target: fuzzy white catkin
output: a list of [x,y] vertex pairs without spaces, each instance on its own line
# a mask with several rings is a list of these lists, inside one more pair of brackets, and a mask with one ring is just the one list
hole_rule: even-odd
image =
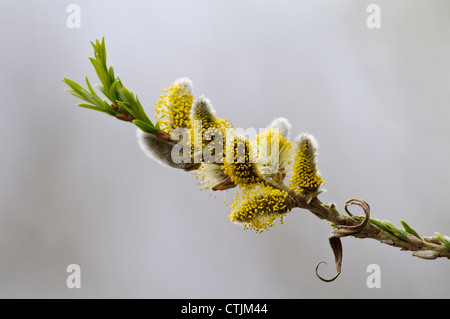
[[137,132],[138,143],[140,147],[144,152],[148,156],[154,160],[158,163],[164,166],[168,166],[173,168],[182,169],[188,171],[198,168],[199,164],[193,163],[175,163],[172,159],[172,149],[175,144],[174,142],[161,140],[153,134],[146,133],[138,129]]
[[281,117],[273,120],[268,127],[269,129],[271,128],[278,129],[279,134],[281,135],[287,140],[289,139],[289,135],[292,124],[291,126],[290,122],[285,118]]
[[183,92],[189,93],[192,94],[193,85],[192,81],[188,78],[187,77],[183,77],[176,80],[174,83],[175,86],[179,86]]
[[318,142],[314,136],[310,134],[306,133],[302,133],[297,136],[295,140],[295,145],[296,143],[297,147],[304,143],[309,142],[316,157],[318,154],[318,150],[319,146]]
[[191,114],[192,112],[191,118],[194,119],[200,119],[204,117],[209,118],[214,118],[216,113],[215,110],[212,105],[211,101],[202,95],[200,96],[194,100],[192,109]]

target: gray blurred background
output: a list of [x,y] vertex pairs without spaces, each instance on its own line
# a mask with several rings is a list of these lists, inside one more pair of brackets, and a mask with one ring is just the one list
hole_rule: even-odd
[[[291,138],[306,130],[319,140],[319,168],[326,183],[322,201],[335,202],[341,211],[346,200],[358,196],[371,204],[373,218],[387,219],[398,225],[403,218],[424,237],[439,232],[450,235],[450,139],[450,3],[446,1],[375,1],[381,8],[381,29],[369,29],[366,25],[368,1],[255,1],[160,1],[1,1],[0,6],[0,78],[2,113],[0,117],[0,298],[435,298],[450,298],[450,260],[427,261],[369,239],[343,238],[344,254],[342,275],[333,283],[323,283],[313,273],[317,263],[324,260],[319,273],[330,278],[334,273],[333,255],[328,243],[330,226],[306,211],[295,209],[285,219],[285,223],[259,235],[230,223],[227,216],[233,191],[225,195],[200,191],[194,175],[161,166],[145,156],[137,144],[135,127],[102,114],[74,106],[79,101],[64,91],[63,76],[82,83],[85,75],[98,84],[88,57],[93,55],[90,41],[105,36],[109,62],[128,88],[136,92],[151,118],[160,92],[177,78],[187,76],[193,81],[195,95],[205,94],[213,103],[219,116],[228,118],[238,127],[264,127],[277,116],[288,117],[293,125]],[[66,288],[66,266],[75,263],[81,266],[81,289]],[[81,28],[68,29],[66,7],[73,2],[81,7]],[[381,288],[368,289],[366,282],[370,263],[381,266]]]

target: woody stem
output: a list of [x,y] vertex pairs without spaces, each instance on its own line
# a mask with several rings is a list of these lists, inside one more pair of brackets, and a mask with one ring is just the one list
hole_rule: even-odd
[[[445,257],[450,259],[450,249],[441,244],[430,242],[424,239],[420,239],[412,235],[408,235],[407,240],[401,238],[380,228],[369,220],[364,228],[355,233],[345,235],[357,238],[371,238],[381,242],[401,249],[407,251],[412,251],[414,256],[426,259],[435,259],[439,257]],[[319,218],[328,220],[335,229],[339,226],[357,226],[365,219],[361,216],[346,216],[338,212],[334,204],[329,205],[323,203],[317,199],[307,204],[304,195],[296,196],[296,207],[307,209]]]

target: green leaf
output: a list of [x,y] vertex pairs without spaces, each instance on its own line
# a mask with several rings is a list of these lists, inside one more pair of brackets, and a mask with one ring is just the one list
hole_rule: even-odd
[[372,219],[372,217],[369,221],[373,224],[382,229],[386,231],[390,232],[389,228],[384,225],[383,222],[376,219]]
[[68,92],[77,97],[87,102],[89,102],[100,107],[98,104],[98,96],[92,95],[89,91],[85,89],[77,83],[69,79],[65,78],[62,80],[72,88],[72,92],[71,90],[67,90]]
[[449,237],[437,232],[435,232],[436,235],[439,241],[441,241],[444,245],[445,247],[450,248],[450,237]]
[[148,133],[153,134],[157,132],[157,129],[153,126],[152,126],[147,123],[137,119],[135,119],[134,121],[133,119],[133,124],[134,124],[144,132]]
[[165,114],[160,117],[159,118],[155,125],[155,126],[157,130],[161,130],[160,125],[160,121],[166,116]]
[[112,102],[113,102],[112,98],[109,93],[102,85],[98,84],[96,84],[95,87],[96,87]]
[[83,96],[80,95],[73,90],[66,89],[65,91],[66,91],[72,95],[76,97],[84,100]]
[[384,225],[389,229],[389,231],[398,237],[403,239],[406,240],[407,240],[408,233],[405,231],[399,228],[390,222],[386,220],[383,220]]
[[140,115],[140,119],[141,119],[146,122],[152,124],[152,122],[148,117],[146,114],[145,109],[144,111],[143,107],[138,98],[136,94],[136,103],[138,107]]
[[79,84],[74,81],[71,80],[67,78],[64,78],[61,80],[71,87],[73,91],[78,92],[82,90],[84,90]]
[[96,105],[102,105],[103,103],[102,99],[99,97],[90,84],[87,75],[86,78],[86,82],[90,92],[91,92],[92,98],[96,100]]
[[109,79],[111,83],[114,83],[115,82],[115,78],[114,73],[113,66],[110,66],[108,72]]
[[404,230],[410,234],[414,235],[415,236],[420,239],[421,239],[421,238],[418,233],[405,222],[406,221],[400,220],[401,223],[404,228]]
[[84,108],[91,109],[97,111],[106,113],[106,111],[102,108],[100,108],[96,106],[89,104],[88,104],[81,103],[76,105]]
[[386,220],[381,221],[374,219],[370,219],[370,222],[375,225],[384,230],[402,239],[407,240],[408,232],[405,231],[399,228],[390,222]]
[[128,108],[127,111],[135,118],[141,120],[143,120],[139,107],[134,97],[133,93],[124,87],[122,87],[120,91],[119,89],[119,94],[120,100],[124,102]]
[[105,110],[105,112],[112,116],[116,116],[115,115],[120,113],[113,108],[111,106],[108,102],[104,101],[103,102],[103,107]]
[[104,69],[106,69],[106,49],[104,37],[103,36],[101,44],[97,38],[95,42],[95,43],[91,41],[91,43],[94,49],[94,54],[96,59],[100,62]]
[[120,81],[117,81],[117,80],[113,82],[110,88],[110,91],[111,101],[115,103],[118,99],[117,89],[118,90],[119,90],[121,86],[121,85]]
[[109,80],[109,77],[107,73],[103,67],[100,61],[97,60],[91,57],[89,58],[92,64],[93,65],[98,77],[103,85],[108,92],[110,87],[111,84]]

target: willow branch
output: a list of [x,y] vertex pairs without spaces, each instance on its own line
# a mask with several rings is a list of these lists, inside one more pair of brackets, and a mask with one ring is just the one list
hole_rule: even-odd
[[[332,227],[329,242],[335,256],[336,275],[328,280],[317,273],[322,261],[316,266],[316,274],[320,279],[329,282],[337,278],[341,272],[343,253],[341,238],[351,236],[358,238],[371,238],[383,243],[411,252],[413,256],[425,259],[450,258],[450,238],[439,233],[430,237],[422,237],[405,222],[401,221],[403,230],[386,220],[381,221],[370,217],[370,207],[364,200],[353,198],[347,201],[344,208],[346,215],[339,212],[334,204],[324,204],[317,197],[320,193],[320,187],[325,183],[317,169],[317,142],[312,135],[303,133],[296,137],[294,146],[287,140],[290,124],[286,118],[275,119],[268,127],[267,132],[258,134],[254,145],[247,139],[236,141],[233,133],[229,138],[227,131],[235,127],[228,120],[217,117],[210,101],[203,96],[195,98],[192,89],[192,82],[187,78],[180,78],[165,89],[155,105],[158,121],[154,124],[147,116],[137,96],[126,88],[111,66],[107,67],[105,40],[92,42],[95,57],[89,58],[101,82],[97,87],[106,98],[100,97],[86,77],[86,88],[67,78],[62,79],[71,88],[67,91],[83,101],[79,106],[105,113],[120,120],[133,123],[139,128],[138,137],[139,144],[145,153],[162,164],[185,171],[195,171],[201,178],[204,186],[214,191],[221,191],[237,187],[243,192],[235,197],[229,217],[232,222],[260,232],[273,226],[275,219],[283,216],[295,207],[308,210],[319,218],[329,221]],[[270,146],[270,156],[260,151],[261,160],[257,163],[251,162],[251,147],[257,154],[262,145],[261,150]],[[347,208],[351,205],[358,205],[363,211],[365,216],[354,216]],[[211,148],[215,157],[218,153],[223,155],[222,162],[210,161],[202,156],[212,155]],[[282,182],[289,171],[293,173],[288,186]],[[222,150],[224,145],[232,145],[230,155]],[[238,146],[244,146],[244,153],[238,156]],[[179,156],[182,149],[183,156]],[[196,160],[199,154],[200,160]]]

